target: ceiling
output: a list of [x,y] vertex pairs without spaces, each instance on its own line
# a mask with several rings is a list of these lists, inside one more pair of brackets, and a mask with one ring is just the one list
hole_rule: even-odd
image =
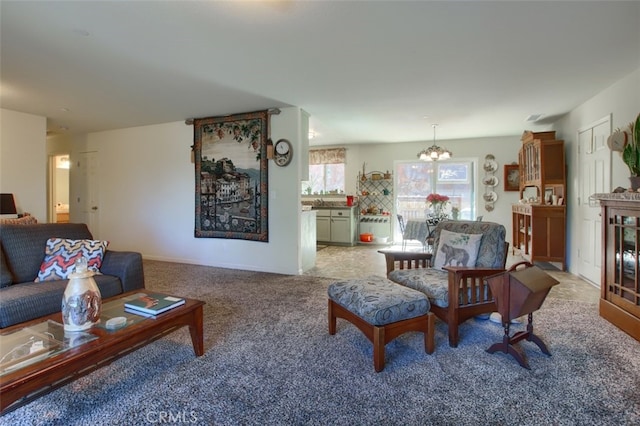
[[[513,135],[543,127],[640,67],[640,2],[592,1],[551,2],[535,1],[468,2],[386,1],[88,1],[0,1],[0,107],[47,117],[49,133],[73,134],[164,123],[197,117],[218,116],[276,107],[299,106],[311,115],[311,126],[316,135],[310,144],[383,143],[432,140],[432,123],[438,123],[437,140]],[[542,114],[540,121],[524,121],[532,114]]]

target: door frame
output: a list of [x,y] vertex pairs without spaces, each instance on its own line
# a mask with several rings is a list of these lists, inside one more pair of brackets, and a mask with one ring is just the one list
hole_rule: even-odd
[[[57,169],[57,165],[56,161],[57,157],[66,157],[70,158],[70,154],[62,152],[63,153],[52,153],[48,155],[47,186],[47,223],[56,223],[57,221],[56,211],[54,207],[54,201],[56,198],[57,178],[56,173]],[[70,195],[70,188],[71,184],[69,177],[67,190]],[[68,206],[71,206],[70,201]]]

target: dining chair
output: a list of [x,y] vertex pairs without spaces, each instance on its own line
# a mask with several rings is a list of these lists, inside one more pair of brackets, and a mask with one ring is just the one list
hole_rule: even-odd
[[402,215],[401,214],[397,214],[397,219],[399,224],[400,230],[402,237],[402,249],[405,250],[406,246],[405,234],[405,230],[406,228],[404,219]]

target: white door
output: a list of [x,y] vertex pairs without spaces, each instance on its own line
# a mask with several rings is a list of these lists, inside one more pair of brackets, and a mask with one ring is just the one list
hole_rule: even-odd
[[578,248],[578,274],[584,278],[599,286],[601,278],[602,256],[603,244],[601,233],[602,220],[600,204],[591,200],[590,196],[595,193],[606,193],[611,191],[611,151],[607,146],[607,139],[611,132],[610,116],[608,116],[595,123],[578,131],[579,178],[579,220],[580,226]]
[[78,209],[81,213],[81,222],[86,223],[94,238],[99,238],[99,222],[98,189],[98,181],[97,177],[98,169],[97,165],[98,159],[98,152],[85,152],[80,154],[79,158],[75,165],[78,169],[79,180],[78,178],[79,189],[78,192],[79,196],[75,201],[77,204]]

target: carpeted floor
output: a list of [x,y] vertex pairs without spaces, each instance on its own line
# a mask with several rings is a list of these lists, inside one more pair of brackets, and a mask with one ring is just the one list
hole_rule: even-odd
[[145,261],[145,273],[149,288],[205,300],[205,354],[195,358],[187,329],[182,329],[0,418],[0,423],[10,425],[75,425],[185,423],[208,425],[588,425],[640,425],[640,343],[598,316],[596,304],[549,298],[534,316],[535,332],[548,344],[552,357],[544,356],[532,342],[521,343],[532,370],[523,369],[507,354],[489,354],[484,350],[502,338],[502,327],[489,321],[471,320],[461,326],[461,341],[457,349],[448,347],[444,323],[437,322],[435,354],[425,355],[420,333],[407,333],[387,345],[386,368],[380,373],[374,373],[371,345],[357,328],[340,319],[336,336],[327,333],[326,289],[332,280],[318,277],[269,274],[170,263]]

